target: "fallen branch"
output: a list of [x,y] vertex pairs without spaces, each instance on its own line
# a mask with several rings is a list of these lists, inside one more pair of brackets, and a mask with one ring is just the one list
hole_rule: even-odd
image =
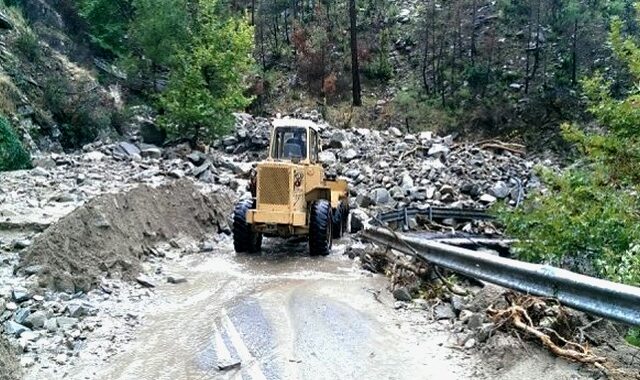
[[[587,346],[572,342],[560,336],[556,331],[546,327],[545,330],[550,332],[556,339],[565,345],[561,347],[553,341],[551,336],[535,326],[527,311],[528,308],[536,309],[545,304],[540,300],[536,301],[532,296],[524,299],[520,297],[517,302],[523,304],[519,306],[516,302],[512,302],[509,308],[502,310],[497,310],[492,307],[488,308],[488,313],[496,323],[502,326],[510,325],[523,332],[540,340],[543,345],[553,353],[558,356],[566,358],[582,363],[595,364],[604,363],[606,358],[591,353]],[[596,366],[601,369],[605,367],[600,366]]]

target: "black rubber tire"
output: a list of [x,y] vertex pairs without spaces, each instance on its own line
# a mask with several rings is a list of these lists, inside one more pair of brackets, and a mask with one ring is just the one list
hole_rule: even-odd
[[250,224],[246,223],[246,217],[247,211],[254,207],[254,200],[242,200],[236,204],[234,209],[233,226],[233,230],[234,248],[237,253],[256,253],[260,251],[262,242],[262,234],[253,231]]
[[333,210],[332,221],[332,235],[333,239],[340,239],[342,236],[344,231],[343,226],[343,215],[344,207],[342,203],[340,203],[337,208]]
[[311,256],[325,256],[329,255],[332,247],[332,209],[330,203],[326,200],[317,200],[312,203],[310,209],[309,243],[309,251]]
[[340,204],[343,206],[342,217],[342,233],[343,235],[347,233],[348,232],[348,228],[349,218],[350,208],[348,204]]
[[347,227],[349,212],[349,208],[346,204],[341,202],[335,210],[332,218],[333,222],[332,231],[334,239],[338,239],[342,238],[347,231]]

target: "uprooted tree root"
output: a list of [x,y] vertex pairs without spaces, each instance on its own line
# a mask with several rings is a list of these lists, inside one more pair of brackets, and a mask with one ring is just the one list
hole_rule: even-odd
[[540,321],[550,316],[554,321],[553,326],[566,324],[566,314],[555,300],[546,300],[529,296],[519,295],[512,293],[506,293],[505,297],[510,306],[501,310],[494,309],[492,305],[487,311],[489,315],[497,326],[508,329],[513,328],[536,338],[550,351],[554,354],[581,363],[592,364],[603,371],[609,372],[602,364],[606,362],[606,358],[593,354],[587,345],[574,342],[564,337],[551,327],[540,327]]

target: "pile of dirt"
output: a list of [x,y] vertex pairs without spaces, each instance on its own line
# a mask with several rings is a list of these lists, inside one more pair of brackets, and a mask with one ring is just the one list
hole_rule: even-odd
[[0,337],[0,380],[14,380],[21,379],[22,375],[18,364],[19,362],[16,355],[14,351],[6,340],[2,337]]
[[221,191],[206,195],[202,194],[191,181],[184,179],[156,188],[140,186],[125,193],[103,195],[92,200],[60,220],[35,239],[33,244],[22,258],[20,268],[24,271],[37,272],[40,276],[41,285],[63,291],[87,290],[96,285],[102,276],[120,276],[126,279],[132,279],[140,272],[142,259],[154,243],[184,235],[199,239],[206,235],[229,231],[227,219],[232,200],[229,193]]

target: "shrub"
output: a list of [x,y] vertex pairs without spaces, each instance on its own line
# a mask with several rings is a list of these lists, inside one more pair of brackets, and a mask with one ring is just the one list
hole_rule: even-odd
[[29,155],[22,145],[18,137],[11,127],[8,121],[4,117],[0,116],[0,171],[6,171],[26,169],[31,168],[31,161]]
[[14,41],[15,46],[25,58],[31,61],[37,61],[40,57],[40,48],[37,37],[34,33],[29,30],[23,30]]
[[597,175],[592,174],[592,167],[570,169],[561,174],[542,171],[542,175],[551,192],[546,195],[539,195],[525,203],[522,208],[512,212],[505,209],[500,210],[499,214],[508,235],[522,239],[518,246],[518,257],[527,261],[542,262],[565,267],[580,272],[634,285],[640,284],[640,256],[634,242],[640,242],[640,217],[636,212],[640,203],[632,193],[614,191],[600,182]]
[[406,91],[401,91],[397,94],[392,103],[395,117],[400,118],[402,122],[407,128],[411,132],[423,130],[445,130],[455,123],[455,118],[447,111],[429,99],[424,97],[417,90],[408,90]]

